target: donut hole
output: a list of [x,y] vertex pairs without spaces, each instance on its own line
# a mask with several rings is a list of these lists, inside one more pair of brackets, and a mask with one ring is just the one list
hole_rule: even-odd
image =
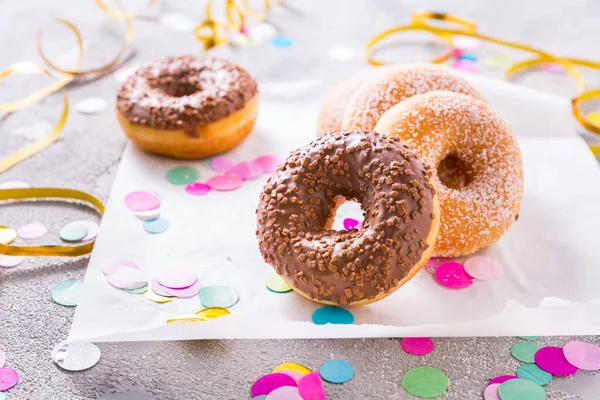
[[453,189],[461,189],[469,185],[473,179],[471,170],[468,165],[455,154],[449,154],[438,164],[437,172],[440,182],[447,187]]
[[364,211],[362,208],[361,204],[351,199],[342,199],[344,198],[338,200],[343,203],[337,208],[334,218],[332,228],[339,232],[344,232],[348,230],[347,228],[354,229],[361,229],[364,221]]
[[162,85],[158,87],[161,90],[170,96],[175,97],[182,97],[191,95],[202,90],[202,89],[195,85],[185,82],[178,82],[180,83],[175,83],[167,85]]

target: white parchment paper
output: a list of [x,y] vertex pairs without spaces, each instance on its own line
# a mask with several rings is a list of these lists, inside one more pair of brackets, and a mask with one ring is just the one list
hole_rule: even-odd
[[[597,231],[600,226],[600,173],[597,163],[584,143],[575,133],[568,100],[507,83],[470,75],[470,80],[480,89],[497,112],[507,119],[519,138],[525,165],[525,197],[519,219],[499,242],[482,252],[499,259],[505,267],[505,276],[497,281],[477,282],[466,290],[452,290],[439,286],[425,270],[386,299],[371,305],[351,309],[356,318],[356,324],[317,326],[311,323],[311,313],[320,306],[294,293],[276,294],[265,289],[265,277],[273,271],[260,257],[255,236],[255,207],[266,176],[246,183],[236,191],[196,197],[165,181],[166,170],[178,165],[194,165],[201,171],[200,182],[216,174],[202,162],[183,162],[152,156],[128,145],[123,156],[84,282],[83,297],[79,302],[69,340],[111,341],[204,339],[215,338],[330,338],[408,336],[470,336],[600,334],[600,248]],[[139,263],[151,278],[161,269],[184,267],[196,270],[203,285],[227,285],[236,289],[242,300],[231,309],[232,315],[208,322],[165,325],[168,318],[202,309],[198,298],[177,300],[164,304],[156,304],[143,297],[114,289],[107,283],[100,266],[110,258],[129,258]],[[290,151],[306,144],[315,137],[315,123],[322,86],[311,82],[263,84],[260,115],[254,133],[228,155],[239,162],[268,153],[280,154],[284,159]],[[163,234],[151,235],[142,230],[142,224],[123,204],[124,195],[136,189],[157,192],[162,200],[162,216],[171,221],[171,228]]]

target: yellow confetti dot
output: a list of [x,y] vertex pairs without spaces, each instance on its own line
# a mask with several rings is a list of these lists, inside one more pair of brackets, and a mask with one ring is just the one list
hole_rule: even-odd
[[8,244],[15,240],[17,236],[17,232],[13,229],[5,226],[0,226],[0,244]]
[[178,316],[174,317],[167,320],[167,324],[169,324],[181,322],[202,322],[206,320],[204,317],[196,315],[197,314],[185,314]]
[[210,308],[206,308],[201,310],[196,313],[196,317],[197,315],[205,320],[209,320],[214,319],[230,314],[230,311],[225,308],[216,307],[212,307]]
[[287,362],[282,364],[281,364],[274,368],[272,372],[275,373],[275,372],[284,371],[295,371],[300,373],[304,375],[306,375],[312,372],[309,368],[303,365],[293,362]]
[[272,273],[266,277],[266,285],[269,290],[273,292],[279,293],[283,293],[290,292],[292,288],[281,276],[276,273]]
[[161,296],[157,294],[150,289],[150,287],[148,287],[147,291],[143,294],[147,299],[157,303],[164,303],[171,302],[172,298]]
[[586,119],[591,123],[595,125],[600,128],[600,112],[598,111],[591,111],[593,112],[589,112],[586,116]]

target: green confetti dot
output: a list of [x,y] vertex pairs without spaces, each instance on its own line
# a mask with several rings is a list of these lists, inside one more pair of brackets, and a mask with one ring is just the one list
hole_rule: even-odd
[[516,375],[521,378],[527,379],[541,386],[548,384],[552,379],[552,375],[546,372],[541,369],[535,364],[525,364],[518,368],[516,372]]
[[8,398],[6,394],[4,393],[0,393],[0,400],[8,400]]
[[62,240],[72,242],[79,241],[85,237],[86,237],[88,233],[88,227],[82,224],[66,224],[59,232],[59,236]]
[[510,351],[513,357],[520,361],[527,363],[534,363],[534,354],[541,348],[537,344],[530,342],[520,342],[513,345]]
[[272,273],[266,277],[266,285],[269,290],[276,293],[286,293],[292,290],[291,286],[280,276],[276,273]]
[[78,302],[82,288],[82,282],[75,280],[67,280],[57,284],[52,290],[51,295],[53,301],[58,304],[68,307],[75,307]]
[[449,383],[447,375],[442,371],[436,368],[425,366],[420,366],[408,370],[404,375],[402,379],[402,384],[405,390],[418,397],[428,399],[440,396],[447,391]]
[[520,338],[524,340],[530,341],[534,341],[539,339],[542,337],[540,336],[517,336]]
[[131,294],[142,294],[146,292],[148,288],[148,286],[147,284],[141,288],[137,289],[125,289],[123,290]]
[[267,396],[266,395],[262,395],[260,396],[255,397],[251,400],[266,400],[267,398]]
[[546,392],[541,386],[527,379],[517,378],[502,383],[498,388],[498,394],[502,400],[546,400]]
[[484,58],[484,64],[490,68],[501,69],[505,69],[510,67],[515,63],[512,59],[502,54],[491,54]]
[[203,306],[209,308],[216,307],[227,308],[231,307],[237,303],[239,299],[239,297],[233,288],[225,286],[210,286],[199,289],[198,295]]
[[169,170],[166,175],[166,179],[171,183],[177,185],[183,185],[188,184],[197,180],[199,176],[199,173],[197,169],[189,166],[179,166],[181,167],[176,167]]

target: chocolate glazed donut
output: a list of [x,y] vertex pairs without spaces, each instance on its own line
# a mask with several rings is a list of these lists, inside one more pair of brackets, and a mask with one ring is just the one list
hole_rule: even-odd
[[[438,202],[430,171],[411,150],[396,138],[369,132],[344,132],[325,135],[303,148],[293,152],[268,180],[261,194],[257,211],[257,235],[262,256],[297,292],[310,299],[324,304],[363,305],[382,299],[394,291],[414,276],[430,256],[439,225]],[[351,199],[361,204],[365,216],[362,230],[336,231],[331,229],[336,210],[343,202]]]

